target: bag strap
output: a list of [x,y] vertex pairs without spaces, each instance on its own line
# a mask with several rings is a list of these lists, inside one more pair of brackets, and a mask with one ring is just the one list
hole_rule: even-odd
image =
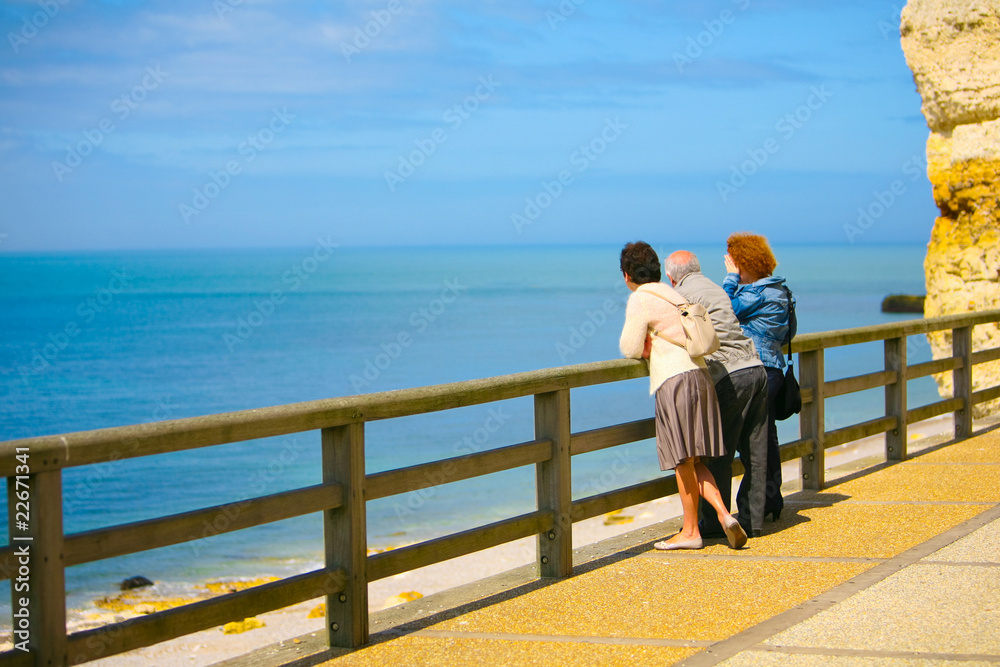
[[666,336],[661,332],[655,329],[651,329],[650,332],[661,339],[685,349],[687,349],[686,345],[678,342]]
[[791,292],[787,285],[781,284],[786,293],[788,300],[788,327],[786,333],[786,340],[788,347],[788,364],[792,366],[792,348],[791,325],[791,318],[794,313],[794,308],[793,297]]
[[[659,331],[655,329],[651,329],[652,334],[666,341],[683,348],[687,349],[686,344],[675,341],[675,340],[664,335]],[[679,308],[682,304],[675,303],[675,302],[664,295],[654,291],[648,290],[641,290],[641,287],[636,289],[638,289],[644,294],[649,294],[658,297]]]
[[671,299],[661,293],[649,290],[641,290],[641,287],[637,289],[642,291],[643,294],[648,294],[653,295],[666,301],[677,307],[684,305],[684,302],[680,303],[675,302]]

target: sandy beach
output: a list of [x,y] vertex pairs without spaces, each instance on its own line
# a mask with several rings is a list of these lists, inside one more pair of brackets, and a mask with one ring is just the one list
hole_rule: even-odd
[[[292,642],[293,638],[323,629],[322,598],[251,618],[243,627],[229,626],[210,629],[156,645],[89,663],[103,667],[206,665],[235,657],[277,642]],[[405,602],[481,579],[534,562],[535,556],[535,538],[527,538],[375,582],[369,585],[369,610],[373,613]],[[574,524],[574,549],[681,515],[680,501],[675,496],[659,499]],[[71,613],[73,631],[181,604],[192,600],[166,595],[157,585],[129,592],[123,596],[113,593],[93,608]],[[883,454],[884,436],[875,436],[827,450],[827,468],[838,468],[838,474],[848,474],[852,469],[872,465]],[[910,439],[918,447],[933,435],[936,442],[952,432],[951,416],[926,421],[910,427]],[[201,598],[268,581],[268,576],[254,581],[207,582],[198,589]],[[783,492],[790,493],[798,489],[798,461],[785,463]],[[734,492],[738,486],[738,477],[733,486]]]

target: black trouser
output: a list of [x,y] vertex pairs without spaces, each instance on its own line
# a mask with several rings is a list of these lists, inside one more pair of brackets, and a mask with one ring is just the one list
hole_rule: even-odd
[[782,482],[782,474],[775,411],[775,398],[784,383],[784,371],[776,368],[767,367],[767,386],[768,408],[766,495],[764,507],[764,514],[778,514],[783,508],[783,500],[780,489]]
[[[737,451],[745,470],[736,500],[739,521],[747,533],[762,529],[765,503],[767,447],[767,415],[768,377],[761,365],[736,371],[719,380],[716,389],[721,412],[723,439],[727,455],[705,460],[705,464],[714,476],[725,506],[729,509],[732,483],[732,462]],[[700,504],[704,532],[710,533],[722,530],[715,511],[703,497]]]

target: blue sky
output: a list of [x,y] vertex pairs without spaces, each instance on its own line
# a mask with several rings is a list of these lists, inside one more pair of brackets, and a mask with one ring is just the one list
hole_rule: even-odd
[[424,0],[273,2],[265,0],[180,0],[172,2],[45,0],[0,4],[0,197],[0,252],[148,248],[307,246],[322,234],[346,245],[617,243],[638,238],[690,243],[720,240],[734,230],[755,230],[778,242],[881,244],[926,242],[936,213],[923,165],[927,127],[898,41],[899,0],[823,2],[780,0],[459,2]]

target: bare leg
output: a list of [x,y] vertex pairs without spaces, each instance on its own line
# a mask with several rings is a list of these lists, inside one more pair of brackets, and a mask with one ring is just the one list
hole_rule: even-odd
[[716,510],[720,525],[726,525],[727,519],[731,516],[724,504],[714,478],[710,470],[701,462],[697,461],[694,466],[700,495]]
[[703,464],[694,459],[694,467],[702,497],[716,510],[720,524],[724,530],[731,547],[738,549],[746,543],[747,537],[744,530],[728,511],[723,502],[714,478],[710,470]]
[[[665,542],[670,543],[689,540],[700,537],[698,522],[699,485],[695,467],[696,458],[688,458],[678,464],[674,470],[678,488],[678,492],[683,508],[683,529]],[[716,496],[721,497],[716,489]]]

